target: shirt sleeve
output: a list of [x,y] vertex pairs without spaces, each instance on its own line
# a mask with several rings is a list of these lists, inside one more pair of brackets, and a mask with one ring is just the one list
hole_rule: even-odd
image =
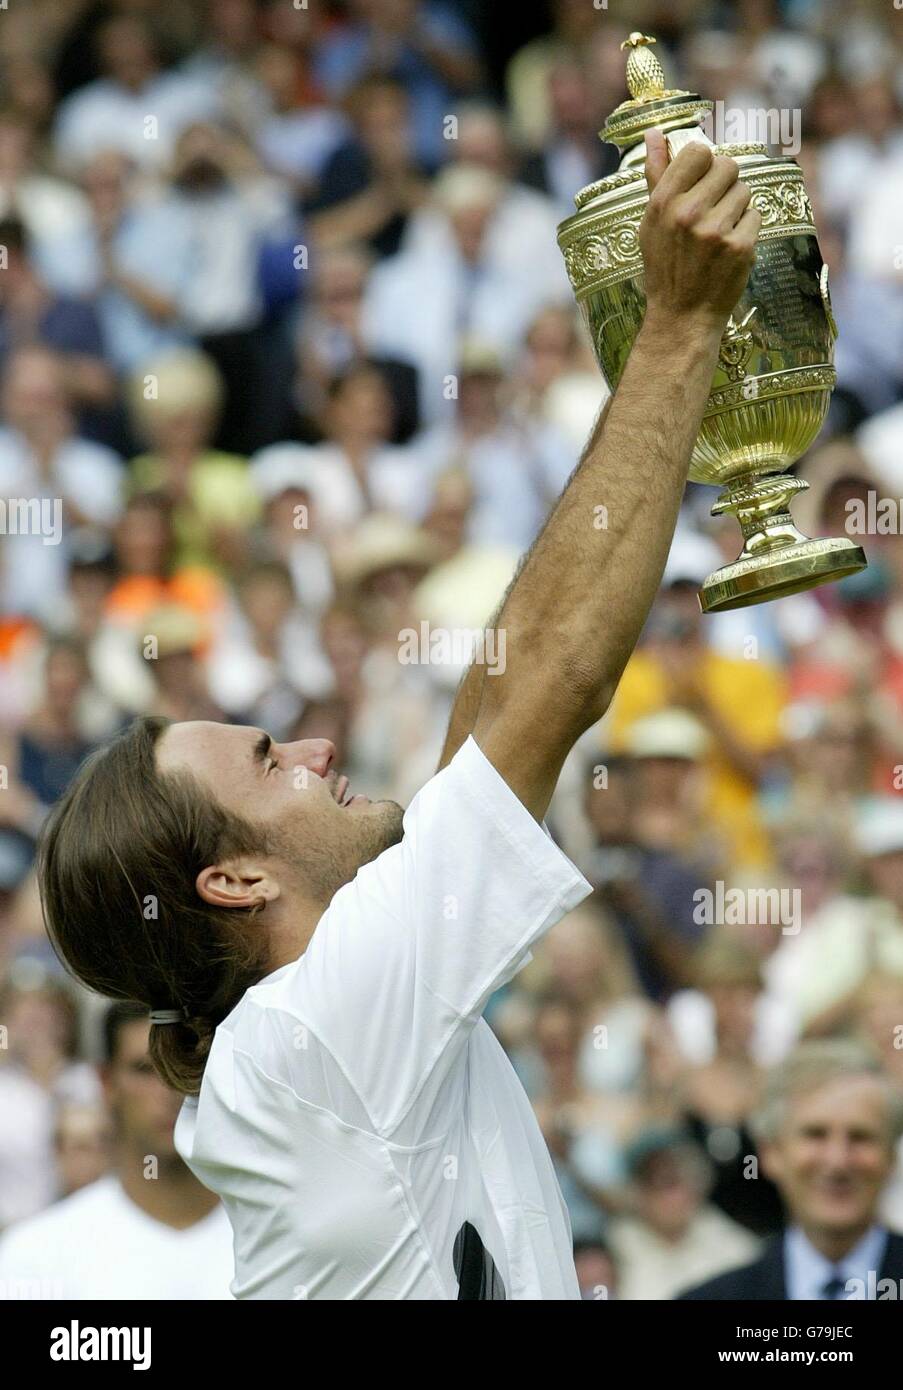
[[315,931],[298,974],[299,1002],[316,1035],[337,1060],[376,1123],[386,1130],[398,1122],[427,1079],[446,1072],[494,990],[509,980],[530,957],[530,948],[548,929],[592,891],[590,885],[525,808],[471,736],[448,765],[421,790],[405,815],[403,840],[360,871],[353,883],[339,892]]

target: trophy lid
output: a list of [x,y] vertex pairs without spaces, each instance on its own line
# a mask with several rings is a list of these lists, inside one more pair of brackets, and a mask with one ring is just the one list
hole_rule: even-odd
[[657,127],[666,132],[684,127],[698,125],[713,108],[713,103],[693,93],[678,89],[666,89],[663,66],[647,46],[656,43],[656,38],[633,31],[620,47],[629,51],[626,68],[626,80],[631,97],[612,112],[599,134],[600,138],[624,151],[629,150],[643,139],[646,130]]

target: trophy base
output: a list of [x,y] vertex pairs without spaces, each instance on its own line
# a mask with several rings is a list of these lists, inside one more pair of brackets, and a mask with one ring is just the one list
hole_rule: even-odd
[[862,547],[847,538],[825,538],[812,540],[805,539],[726,565],[707,577],[698,596],[702,612],[711,613],[731,610],[769,601],[840,579],[866,567],[867,561]]

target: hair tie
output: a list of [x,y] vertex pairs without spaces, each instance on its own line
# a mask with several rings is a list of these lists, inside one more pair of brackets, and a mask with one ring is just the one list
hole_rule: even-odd
[[152,1025],[165,1025],[187,1022],[187,1011],[183,1008],[181,1009],[167,1009],[151,1010],[149,1017]]

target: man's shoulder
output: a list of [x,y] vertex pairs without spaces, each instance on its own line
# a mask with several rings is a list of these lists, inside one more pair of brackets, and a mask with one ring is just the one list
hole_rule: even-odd
[[903,1234],[897,1231],[888,1230],[887,1243],[881,1269],[882,1278],[903,1279]]
[[87,1240],[97,1234],[99,1224],[120,1208],[122,1203],[121,1190],[118,1180],[111,1174],[100,1179],[59,1200],[40,1212],[13,1224],[5,1230],[0,1238],[0,1250],[6,1256],[13,1254],[17,1255],[53,1245],[64,1235],[67,1243],[79,1240],[82,1232]]
[[769,1241],[756,1259],[727,1271],[683,1292],[678,1296],[681,1301],[745,1301],[780,1300],[784,1298],[783,1277],[783,1236],[775,1236]]

